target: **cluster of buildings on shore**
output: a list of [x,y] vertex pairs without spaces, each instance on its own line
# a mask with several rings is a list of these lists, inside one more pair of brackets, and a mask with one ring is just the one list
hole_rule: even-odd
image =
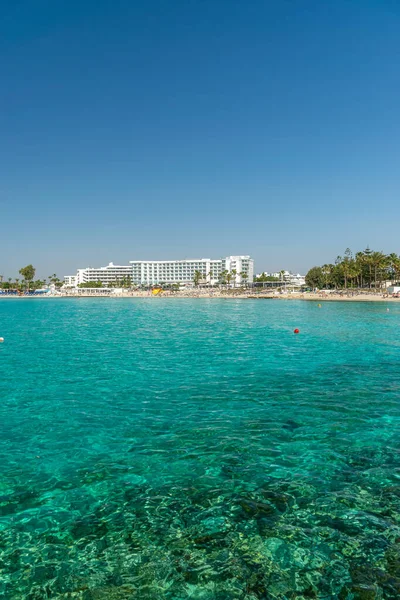
[[286,270],[285,271],[275,272],[264,272],[256,275],[256,278],[261,278],[262,276],[269,277],[279,280],[277,281],[291,286],[298,287],[305,286],[306,284],[305,280],[305,276],[298,273],[296,274]]
[[214,285],[221,281],[222,277],[228,273],[230,274],[230,284],[235,285],[253,281],[254,275],[254,261],[248,254],[238,256],[229,256],[217,259],[204,258],[200,259],[189,259],[165,261],[130,261],[128,265],[115,265],[111,262],[106,267],[78,269],[76,275],[64,276],[64,286],[69,288],[81,286],[86,283],[95,282],[101,282],[104,287],[111,286],[124,282],[134,286],[145,286],[175,284],[182,285],[193,285],[194,280],[198,278],[200,284]]
[[[214,259],[209,258],[153,261],[136,260],[124,265],[116,265],[111,262],[106,266],[97,268],[90,267],[78,269],[76,275],[64,276],[64,287],[69,288],[83,287],[87,284],[99,282],[105,287],[115,287],[119,285],[140,286],[171,285],[190,286],[196,279],[202,285],[215,285],[226,279],[233,286],[237,286],[247,283],[253,283],[254,277],[254,260],[248,255],[237,255]],[[288,271],[266,272],[256,275],[256,279],[262,276],[273,278],[281,284],[297,287],[305,286],[305,277],[300,274],[295,274]],[[231,275],[227,279],[227,274]]]

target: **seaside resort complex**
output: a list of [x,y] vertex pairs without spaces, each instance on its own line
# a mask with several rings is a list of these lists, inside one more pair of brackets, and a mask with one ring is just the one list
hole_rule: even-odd
[[233,274],[231,283],[235,285],[253,281],[254,269],[254,261],[249,255],[241,255],[215,259],[207,258],[164,261],[130,261],[128,265],[115,265],[111,262],[106,267],[78,269],[77,274],[73,276],[64,276],[64,287],[74,287],[91,282],[101,282],[105,287],[114,285],[118,282],[125,281],[130,281],[132,285],[154,285],[171,284],[192,285],[196,276],[196,272],[201,274],[200,283],[214,285],[220,281],[221,275],[225,272]]

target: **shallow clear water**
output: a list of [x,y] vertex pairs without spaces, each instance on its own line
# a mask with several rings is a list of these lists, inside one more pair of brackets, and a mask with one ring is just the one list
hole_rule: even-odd
[[56,598],[91,600],[151,598],[182,599],[375,599],[400,597],[400,305],[377,303],[317,303],[272,301],[153,299],[6,300],[0,301],[0,335],[6,339],[0,347],[0,596],[10,600]]

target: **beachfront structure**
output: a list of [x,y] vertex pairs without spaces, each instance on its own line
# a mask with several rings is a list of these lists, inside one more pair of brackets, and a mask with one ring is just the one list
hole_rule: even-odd
[[111,261],[107,266],[98,268],[89,267],[84,269],[78,269],[77,274],[75,277],[75,287],[81,284],[100,281],[105,287],[118,285],[123,281],[127,282],[131,281],[132,269],[130,265],[114,265]]
[[77,283],[77,276],[64,276],[64,287],[70,287],[68,288],[76,287]]
[[196,271],[200,273],[200,284],[214,285],[220,281],[224,272],[233,273],[230,283],[234,285],[253,281],[254,267],[254,260],[249,255],[241,255],[215,259],[206,258],[163,261],[130,261],[130,265],[115,265],[111,263],[105,267],[95,268],[78,269],[76,276],[64,276],[64,287],[76,287],[82,284],[99,281],[105,286],[115,286],[124,282],[134,285],[187,284],[193,284]]
[[219,259],[213,259],[207,258],[164,261],[130,261],[132,268],[132,283],[138,285],[171,284],[192,284],[195,278],[196,271],[201,274],[201,278],[200,283],[213,285],[219,282],[224,271],[231,273],[235,270],[236,274],[231,279],[232,284],[239,285],[244,282],[250,282],[253,280],[254,266],[254,261],[249,255],[241,255],[239,256],[230,256]]
[[291,286],[296,286],[300,287],[305,285],[305,276],[298,273],[296,274],[286,270],[285,271],[275,272],[269,272],[265,271],[256,275],[257,278],[264,276],[269,277],[273,277],[280,281],[279,282],[287,284]]
[[305,284],[305,276],[298,273],[296,274],[291,272],[285,271],[283,278],[284,282],[291,285],[292,286],[304,286]]

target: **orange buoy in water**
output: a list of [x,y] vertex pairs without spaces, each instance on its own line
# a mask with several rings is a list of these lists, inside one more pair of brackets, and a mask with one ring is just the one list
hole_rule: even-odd
[[296,329],[295,327],[294,332],[296,334],[300,333],[300,331],[297,327]]

